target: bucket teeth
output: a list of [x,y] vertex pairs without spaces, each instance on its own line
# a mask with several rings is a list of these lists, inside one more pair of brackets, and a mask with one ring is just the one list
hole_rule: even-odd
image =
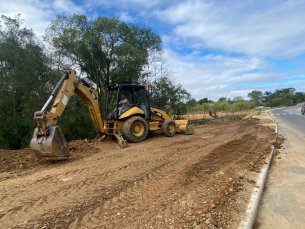
[[69,151],[65,138],[61,129],[59,126],[54,125],[54,126],[49,127],[47,131],[48,135],[38,135],[38,128],[35,129],[33,135],[30,145],[31,150],[33,151],[38,158],[45,157],[68,157],[72,155]]

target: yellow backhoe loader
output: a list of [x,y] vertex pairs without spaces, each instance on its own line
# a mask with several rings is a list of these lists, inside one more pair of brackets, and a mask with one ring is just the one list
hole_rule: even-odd
[[[141,85],[119,84],[108,86],[107,102],[106,107],[106,119],[103,121],[98,102],[98,91],[83,79],[77,80],[76,70],[67,70],[55,88],[42,110],[34,113],[34,118],[37,123],[37,127],[34,131],[30,144],[31,149],[35,153],[37,157],[66,157],[71,156],[63,133],[60,127],[56,124],[61,116],[71,96],[76,94],[82,98],[86,103],[94,125],[95,130],[98,135],[96,139],[100,141],[109,135],[115,136],[121,147],[126,147],[127,141],[134,142],[140,142],[146,139],[147,135],[152,133],[157,130],[162,130],[165,135],[170,137],[177,133],[193,134],[193,131],[189,125],[187,120],[174,120],[165,110],[150,105],[149,97],[146,90],[146,86]],[[55,95],[56,97],[50,111],[44,111]],[[119,107],[121,96],[129,101],[121,107]]]

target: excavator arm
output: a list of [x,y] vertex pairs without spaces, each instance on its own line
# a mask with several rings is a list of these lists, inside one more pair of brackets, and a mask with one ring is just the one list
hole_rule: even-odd
[[[42,109],[43,110],[34,113],[34,118],[37,123],[37,127],[34,132],[30,145],[31,148],[38,157],[66,157],[71,156],[64,136],[60,127],[56,125],[64,110],[70,98],[75,94],[81,97],[86,103],[93,122],[96,133],[101,134],[106,134],[104,129],[98,102],[98,92],[87,83],[84,81],[78,82],[75,70],[67,70],[53,91],[47,102]],[[55,95],[56,97],[50,111],[45,111],[46,108]]]

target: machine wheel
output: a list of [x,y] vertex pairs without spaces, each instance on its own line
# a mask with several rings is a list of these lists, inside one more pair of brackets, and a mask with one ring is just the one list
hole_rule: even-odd
[[125,121],[123,127],[123,134],[126,139],[131,142],[135,143],[140,142],[146,139],[148,132],[148,127],[146,122],[142,117],[138,116],[133,116]]
[[163,132],[166,136],[171,137],[176,133],[176,125],[174,121],[172,120],[165,120],[163,123],[161,128]]

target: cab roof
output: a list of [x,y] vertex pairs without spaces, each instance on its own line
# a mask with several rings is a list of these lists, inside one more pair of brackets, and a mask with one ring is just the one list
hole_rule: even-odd
[[[114,90],[118,90],[118,88],[123,88],[123,86],[126,91],[129,86],[130,89],[135,88],[137,90],[142,89],[146,89],[146,85],[142,85],[126,84],[112,84],[114,85],[109,85],[108,87],[108,91]],[[126,86],[126,90],[125,88]]]

